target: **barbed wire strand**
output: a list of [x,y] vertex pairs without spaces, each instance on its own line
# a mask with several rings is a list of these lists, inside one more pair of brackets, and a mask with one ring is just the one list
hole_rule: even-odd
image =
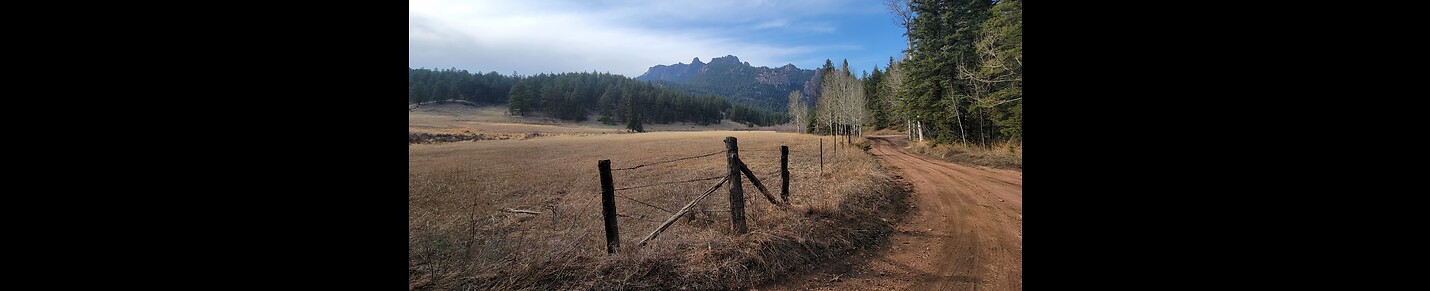
[[650,207],[664,211],[668,213],[674,214],[674,212],[657,206],[652,205],[648,203],[621,195],[615,195],[615,196],[627,199]]
[[[599,192],[594,192],[596,198],[588,201],[585,205],[584,209],[595,209],[598,211],[602,210],[603,206],[598,204],[602,201],[600,197],[601,192],[597,191]],[[584,239],[599,228],[585,228],[585,231],[581,232],[579,231],[575,241],[580,241]]]
[[703,178],[672,182],[660,183],[648,185],[636,186],[614,189],[618,191],[623,190],[636,189],[641,188],[658,186],[674,184],[691,182],[711,180],[723,178],[726,176],[714,176],[716,177]]
[[644,217],[638,217],[627,214],[618,214],[618,217],[632,219],[643,221],[656,223],[660,223],[662,221],[658,221],[642,218]]
[[633,167],[614,169],[611,171],[616,171],[631,170],[647,166],[653,165],[673,162],[692,159],[706,157],[727,152],[722,150],[722,151],[713,152],[708,154],[701,155],[682,158],[675,159],[671,160],[638,165]]

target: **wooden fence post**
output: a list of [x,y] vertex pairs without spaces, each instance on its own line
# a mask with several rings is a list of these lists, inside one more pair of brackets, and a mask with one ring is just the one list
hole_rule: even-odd
[[785,203],[788,203],[789,182],[788,159],[788,147],[783,145],[780,147],[781,157],[781,174],[782,178],[781,197]]
[[738,151],[737,138],[730,136],[725,138],[725,142],[727,150],[728,173],[730,185],[729,189],[729,198],[733,231],[738,234],[743,234],[748,232],[748,228],[746,224],[744,206],[743,192],[740,174],[741,165],[738,155]]
[[620,249],[617,219],[617,214],[614,196],[614,189],[611,172],[610,160],[599,160],[598,165],[600,173],[602,192],[602,212],[604,220],[608,254],[613,254]]
[[823,173],[824,161],[824,156],[823,141],[822,136],[820,139],[819,137],[820,143],[820,160],[819,158],[820,164],[820,171],[821,177]]

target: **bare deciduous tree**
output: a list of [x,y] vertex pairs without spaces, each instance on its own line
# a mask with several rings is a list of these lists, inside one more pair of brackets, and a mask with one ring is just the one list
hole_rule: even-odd
[[792,123],[797,127],[796,133],[805,133],[807,126],[807,120],[808,108],[803,101],[802,94],[796,90],[789,93],[788,110]]
[[[997,44],[1004,40],[997,34],[985,31],[974,45],[978,56],[978,65],[973,65],[960,61],[955,67],[957,71],[957,78],[968,81],[972,108],[986,115],[1000,105],[1022,99],[1021,90],[1000,90],[1012,85],[1018,85],[1022,83],[1021,66],[1021,55],[1005,55],[998,49]],[[978,134],[991,138],[993,133],[988,128]],[[992,147],[991,141],[985,139],[983,146]],[[979,128],[987,128],[986,125]]]
[[912,56],[907,54],[907,50],[912,50],[912,39],[908,37],[910,29],[910,25],[914,18],[915,14],[911,8],[909,0],[887,0],[884,4],[889,11],[894,14],[894,22],[901,27],[905,28],[906,44],[906,59]]
[[[821,124],[827,124],[829,128],[838,130],[842,126],[849,126],[856,130],[861,130],[868,117],[863,82],[845,70],[836,70],[823,77],[824,81],[822,85],[822,95],[817,103],[816,116]],[[854,132],[843,132],[843,134],[858,134]]]

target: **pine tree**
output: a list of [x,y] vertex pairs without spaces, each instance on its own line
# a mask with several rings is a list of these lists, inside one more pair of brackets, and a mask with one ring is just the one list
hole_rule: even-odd
[[981,65],[974,44],[980,34],[980,25],[989,15],[990,0],[927,0],[923,1],[912,1],[909,6],[915,15],[908,26],[911,49],[907,64],[907,82],[901,86],[908,91],[904,99],[908,116],[920,127],[917,131],[931,135],[936,143],[971,140],[987,145],[991,136],[991,124],[987,118],[987,110],[974,107],[972,96],[976,93],[968,78],[959,77],[960,69],[973,70]]
[[640,113],[636,108],[636,103],[632,97],[627,98],[626,106],[627,114],[627,128],[632,131],[637,132],[644,132],[643,128]]
[[514,86],[512,88],[510,94],[508,108],[509,113],[524,116],[531,109],[527,106],[531,97],[528,82],[519,82]]

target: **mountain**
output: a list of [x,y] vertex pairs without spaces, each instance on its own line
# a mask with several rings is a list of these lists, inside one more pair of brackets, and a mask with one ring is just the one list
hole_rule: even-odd
[[[800,69],[791,64],[787,64],[778,68],[754,67],[747,62],[741,62],[735,55],[713,58],[709,63],[704,63],[697,57],[692,60],[690,64],[678,63],[671,65],[655,65],[635,80],[649,81],[655,85],[695,94],[705,94],[721,96],[729,100],[759,108],[780,112],[786,112],[789,92],[794,91],[805,91],[808,84],[816,74],[816,70]],[[805,96],[811,95],[806,91]]]

